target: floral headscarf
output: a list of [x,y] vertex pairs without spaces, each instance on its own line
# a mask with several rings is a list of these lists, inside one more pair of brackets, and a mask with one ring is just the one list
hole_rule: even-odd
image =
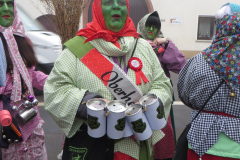
[[28,88],[30,92],[30,94],[34,94],[33,93],[32,85],[30,81],[30,77],[28,73],[27,69],[19,52],[17,43],[14,37],[14,35],[16,35],[27,38],[27,36],[25,34],[23,23],[22,23],[17,11],[16,4],[15,0],[14,1],[14,17],[13,22],[11,26],[7,27],[0,26],[0,32],[2,32],[4,37],[5,38],[7,43],[10,56],[11,59],[13,64],[13,77],[14,75],[13,82],[13,87],[11,96],[11,100],[13,100],[15,102],[21,100],[21,95],[22,91],[20,75],[20,73],[22,77]]
[[236,87],[240,84],[240,46],[240,13],[236,12],[233,13],[229,14],[228,14],[218,21],[217,27],[216,30],[216,34],[212,43],[211,46],[204,50],[202,53],[205,59],[214,71],[224,79],[225,79],[228,84],[232,89]]
[[[137,28],[137,32],[139,33],[141,37],[147,40],[149,40],[146,29],[145,26],[146,28],[146,23],[148,18],[154,14],[155,16],[156,14],[159,19],[159,16],[157,11],[156,11],[153,12],[148,14],[143,17],[139,22]],[[160,27],[156,37],[163,38],[164,38],[163,34],[160,29]],[[160,19],[159,20],[160,22]]]
[[[118,32],[113,32],[107,29],[105,25],[105,22],[104,17],[102,11],[101,0],[94,0],[92,7],[92,12],[93,18],[92,22],[88,23],[86,27],[86,28],[80,30],[77,34],[78,35],[80,35],[86,37],[87,39],[85,42],[91,41],[98,38],[102,38],[108,42],[112,42],[114,44],[119,47],[117,40],[118,37],[130,36],[138,38],[139,34],[136,31],[136,29],[133,22],[129,16],[129,14],[127,16],[127,18],[124,27]],[[128,10],[128,14],[129,13],[129,2],[130,1],[126,0],[126,3]]]

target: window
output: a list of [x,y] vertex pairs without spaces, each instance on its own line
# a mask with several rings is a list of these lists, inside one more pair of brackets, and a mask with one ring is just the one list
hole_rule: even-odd
[[199,16],[198,19],[198,27],[197,40],[212,40],[213,36],[214,36],[216,31],[215,18],[214,16]]

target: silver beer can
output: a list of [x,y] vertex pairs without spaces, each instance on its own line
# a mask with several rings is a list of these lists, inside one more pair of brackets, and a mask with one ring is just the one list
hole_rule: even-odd
[[86,103],[87,109],[87,115],[88,129],[88,133],[91,137],[95,138],[99,138],[104,136],[106,133],[106,115],[105,117],[107,104],[103,99],[98,98],[94,98],[90,100]]
[[147,94],[141,98],[139,102],[145,110],[144,114],[145,114],[148,121],[150,125],[152,130],[159,130],[163,128],[166,124],[164,109],[163,103],[161,101],[155,94]]
[[108,137],[112,138],[113,139],[119,139],[123,137],[124,137],[125,126],[126,122],[125,112],[126,108],[126,103],[120,100],[114,100],[110,102],[109,102],[107,106],[107,109],[109,113],[107,117],[107,133]]
[[146,117],[145,116],[142,110],[142,106],[139,104],[133,104],[129,106],[128,106],[126,110],[126,114],[127,120],[130,125],[133,132],[135,136],[139,141],[143,141],[148,139],[152,135],[152,131]]
[[23,110],[19,111],[15,118],[16,118],[16,119],[18,123],[19,124],[23,126],[24,125],[34,118],[38,113],[37,109],[36,111],[33,107],[31,108],[24,108]]

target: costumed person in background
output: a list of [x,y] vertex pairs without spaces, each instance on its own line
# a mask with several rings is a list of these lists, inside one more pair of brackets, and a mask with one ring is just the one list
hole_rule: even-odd
[[[185,64],[186,62],[185,56],[181,53],[172,41],[168,38],[164,38],[162,33],[161,30],[161,22],[157,11],[155,11],[151,13],[146,15],[140,20],[138,24],[137,31],[140,35],[140,37],[141,37],[148,41],[151,45],[158,58],[163,69],[167,77],[170,78],[170,72],[168,71],[171,71],[178,74]],[[169,159],[169,160],[173,158],[175,146],[175,132],[174,117],[172,107],[170,113],[170,116],[166,115],[167,118],[168,116],[168,121],[166,127],[161,130],[165,133],[165,137],[154,146],[155,154],[154,158],[157,159]],[[166,114],[170,112],[165,112]]]
[[6,75],[7,65],[5,54],[3,46],[1,39],[0,40],[0,87],[5,86]]
[[[138,39],[139,35],[136,30],[132,21],[129,16],[129,0],[94,0],[92,7],[93,21],[87,24],[86,28],[80,30],[75,37],[64,44],[65,48],[55,63],[54,67],[47,80],[44,87],[45,108],[51,115],[65,134],[66,138],[63,155],[63,159],[66,160],[67,151],[72,157],[76,152],[76,157],[82,156],[78,153],[86,153],[82,150],[77,153],[78,148],[74,150],[67,146],[68,141],[75,138],[78,139],[85,135],[89,140],[87,133],[86,126],[87,114],[86,101],[95,97],[102,97],[109,101],[114,100],[114,98],[129,102],[128,100],[135,100],[132,97],[139,99],[141,95],[152,93],[158,96],[164,105],[164,108],[169,112],[172,100],[172,89],[170,81],[165,75],[163,70],[160,65],[156,56],[148,42],[143,39]],[[164,134],[161,130],[153,131],[152,136],[145,141],[138,141],[135,137],[130,137],[114,140],[114,146],[108,148],[107,154],[111,149],[114,154],[114,158],[110,156],[106,155],[106,149],[101,142],[97,143],[102,138],[92,138],[91,141],[96,141],[95,145],[99,148],[93,150],[87,148],[88,152],[84,155],[86,159],[111,160],[153,160],[153,145],[163,138]],[[114,93],[106,79],[105,80],[105,71],[110,71],[106,73],[112,73],[110,77],[116,72],[124,80],[124,84],[120,85],[121,81],[116,82],[122,87],[121,91],[124,95]],[[136,70],[135,65],[142,74],[142,78],[136,76]],[[133,90],[128,88],[128,86],[135,86]],[[136,47],[134,53],[134,45]],[[84,143],[84,140],[80,142]]]
[[[37,61],[31,42],[25,34],[24,27],[18,15],[16,5],[13,0],[0,0],[0,35],[2,42],[0,47],[5,54],[7,62],[6,81],[5,86],[0,88],[0,110],[2,113],[6,111],[12,116],[12,122],[10,126],[4,126],[0,142],[0,146],[2,153],[2,158],[5,160],[18,160],[22,159],[27,160],[47,160],[47,155],[44,140],[43,124],[44,122],[40,117],[37,105],[37,101],[34,96],[33,87],[43,90],[43,86],[47,77],[48,76],[39,71],[35,71],[35,66]],[[26,114],[28,120],[23,118],[21,114]],[[30,115],[26,113],[32,113]]]
[[[239,108],[240,100],[240,47],[239,49],[240,41],[240,6],[232,3],[228,3],[218,11],[215,17],[217,18],[216,29],[216,34],[211,45],[200,53],[189,60],[179,74],[178,87],[179,96],[183,103],[194,110],[191,115],[191,127],[187,135],[188,145],[188,151],[187,160],[235,160],[240,159],[240,134],[239,130],[240,122],[240,112]],[[203,108],[200,114],[193,120],[193,119],[202,107]]]

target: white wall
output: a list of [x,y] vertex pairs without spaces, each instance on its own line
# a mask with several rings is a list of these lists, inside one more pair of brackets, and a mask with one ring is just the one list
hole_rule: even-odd
[[[161,19],[165,19],[165,22],[162,22],[162,31],[166,37],[171,38],[180,50],[189,51],[201,51],[206,48],[210,45],[211,41],[197,41],[198,17],[200,15],[210,15],[214,16],[216,12],[220,9],[222,5],[226,4],[228,2],[233,3],[240,4],[240,0],[152,0],[152,4],[155,10],[157,10],[159,14]],[[40,0],[17,0],[18,5],[24,9],[33,19],[35,19],[43,14],[48,14],[42,5],[41,6]],[[171,17],[182,17],[182,25],[171,25],[170,20]],[[82,28],[82,22],[79,27]]]
[[[171,38],[180,50],[195,51],[200,51],[208,47],[212,42],[196,42],[197,38],[198,20],[198,15],[212,15],[214,16],[216,12],[220,9],[222,5],[226,4],[228,2],[233,3],[240,4],[240,0],[152,0],[152,5],[153,3],[154,10],[157,10],[159,14],[161,19],[165,19],[165,22],[162,22],[162,31],[166,37]],[[182,17],[182,25],[170,25],[170,17]]]

